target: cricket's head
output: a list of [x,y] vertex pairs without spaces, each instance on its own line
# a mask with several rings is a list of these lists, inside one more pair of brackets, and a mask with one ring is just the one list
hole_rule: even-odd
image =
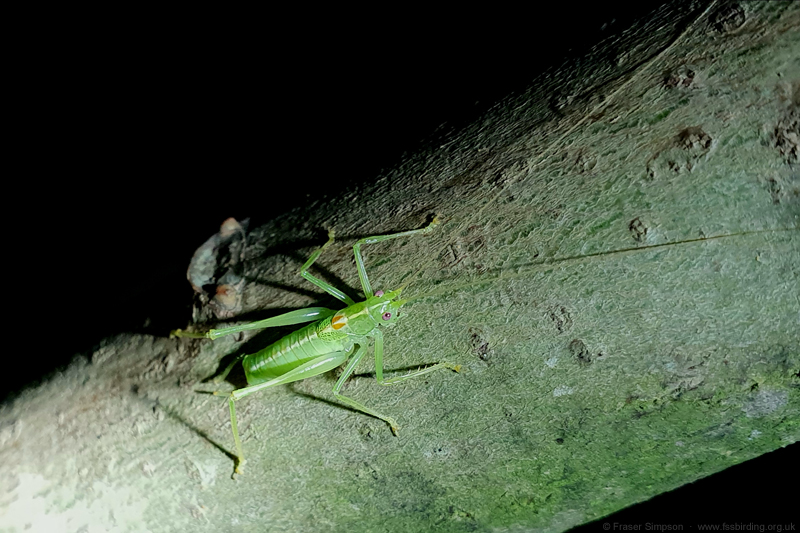
[[383,291],[376,291],[375,295],[367,299],[367,308],[370,315],[377,324],[381,326],[388,326],[392,324],[397,320],[400,308],[407,302],[399,299],[402,289],[398,289],[384,294]]

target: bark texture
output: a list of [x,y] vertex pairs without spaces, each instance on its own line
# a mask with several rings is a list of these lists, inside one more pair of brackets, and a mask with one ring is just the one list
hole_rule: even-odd
[[442,360],[464,365],[462,374],[442,371],[393,387],[379,387],[365,363],[344,393],[398,419],[399,438],[380,421],[337,405],[330,392],[335,376],[324,376],[248,397],[237,405],[247,462],[245,475],[232,482],[232,442],[226,400],[194,392],[228,354],[260,347],[286,331],[209,342],[135,336],[112,338],[89,359],[77,359],[66,371],[1,408],[1,531],[559,531],[594,519],[800,439],[800,179],[797,172],[800,111],[800,7],[796,2],[699,3],[670,9],[599,46],[583,60],[546,74],[529,91],[498,104],[482,119],[380,177],[371,189],[350,192],[252,231],[245,254],[242,317],[307,306],[326,300],[295,274],[301,263],[325,239],[321,228],[334,227],[340,240],[319,259],[317,273],[356,296],[358,283],[349,245],[358,237],[420,227],[431,213],[440,213],[446,222],[431,235],[364,247],[373,287],[391,289],[407,283],[405,315],[386,335],[386,368],[399,371]]

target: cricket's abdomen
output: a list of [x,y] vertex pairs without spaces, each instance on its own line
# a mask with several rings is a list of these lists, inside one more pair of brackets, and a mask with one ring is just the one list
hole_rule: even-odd
[[310,360],[326,354],[348,350],[347,336],[342,334],[340,338],[334,338],[330,335],[325,335],[325,339],[320,338],[319,330],[330,322],[329,318],[319,323],[313,323],[284,337],[258,352],[246,356],[242,362],[248,384],[253,385],[273,379],[282,375]]

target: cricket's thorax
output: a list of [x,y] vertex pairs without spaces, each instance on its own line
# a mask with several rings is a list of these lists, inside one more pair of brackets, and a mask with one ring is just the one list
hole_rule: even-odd
[[375,321],[370,315],[365,302],[360,302],[339,311],[332,316],[318,323],[317,330],[319,337],[323,339],[340,339],[349,336],[361,336],[368,335],[377,325]]
[[[345,339],[348,335],[346,331],[342,331],[342,323],[343,321],[338,313],[323,320],[318,323],[313,325],[315,327],[317,336],[321,339],[327,341],[335,341]],[[335,326],[332,319],[338,318]]]

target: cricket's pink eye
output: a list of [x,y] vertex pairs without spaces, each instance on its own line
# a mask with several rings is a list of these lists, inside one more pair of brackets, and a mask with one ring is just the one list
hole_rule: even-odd
[[383,296],[384,294],[385,293],[381,290],[379,290],[375,292],[374,296],[379,297]]
[[391,317],[391,313],[387,312],[383,314],[382,317],[383,320],[389,320]]

